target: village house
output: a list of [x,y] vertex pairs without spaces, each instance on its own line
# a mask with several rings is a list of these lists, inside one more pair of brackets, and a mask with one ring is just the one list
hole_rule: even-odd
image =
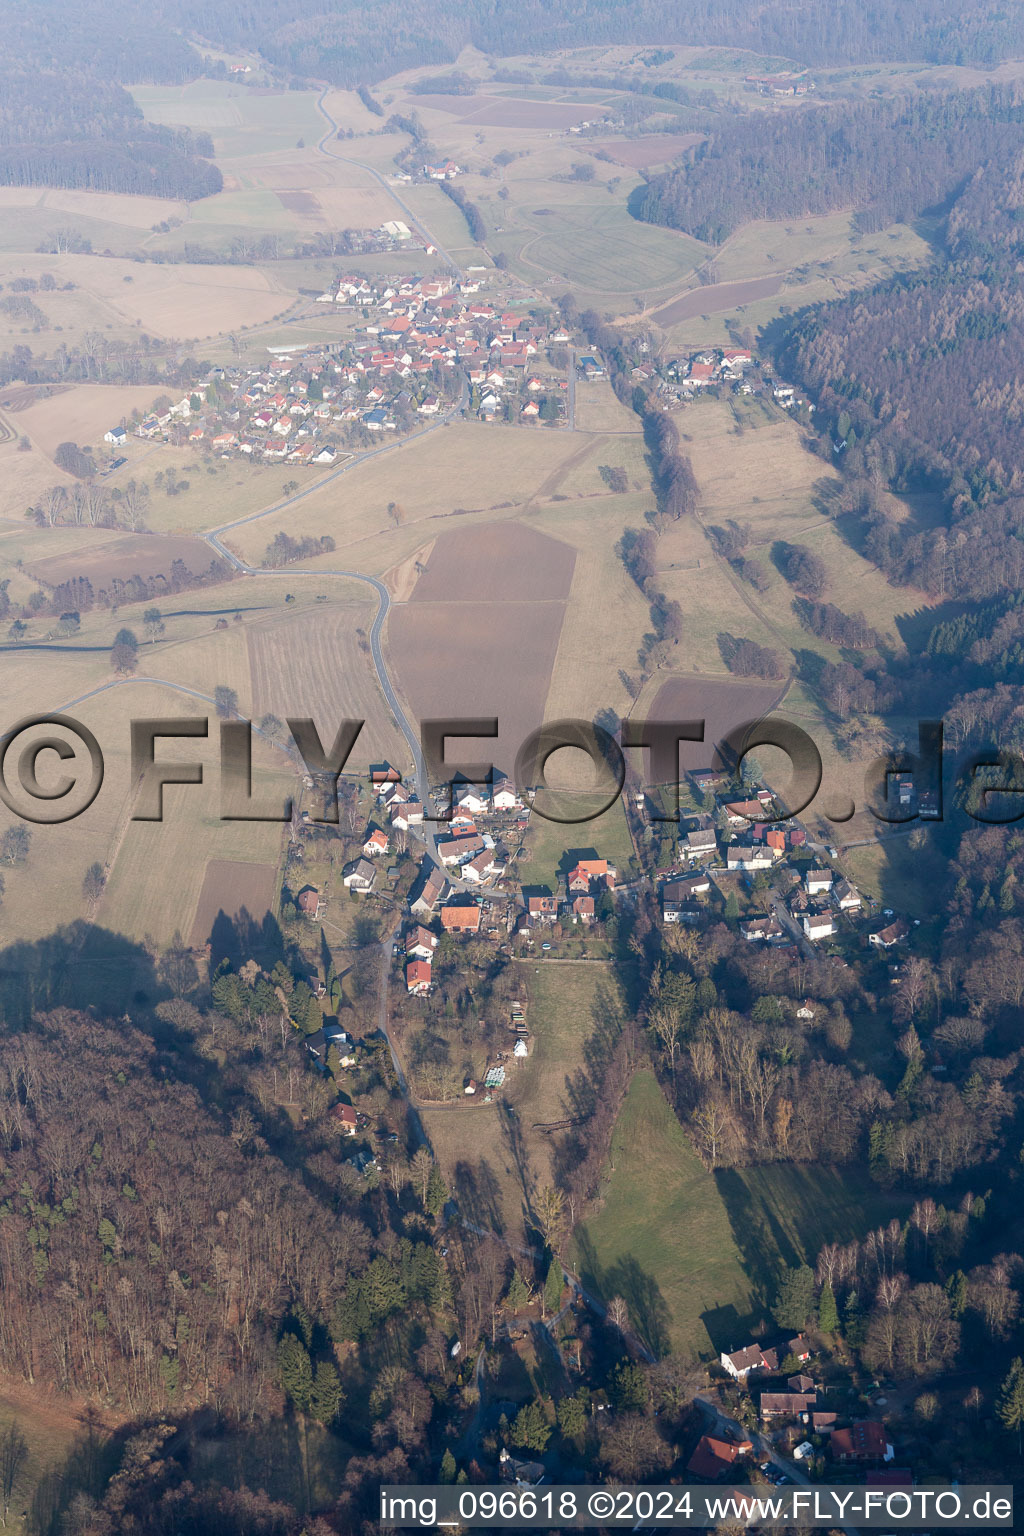
[[676,880],[668,882],[662,888],[663,898],[673,902],[687,901],[695,897],[706,895],[711,891],[711,880],[709,874],[701,873]]
[[723,808],[728,826],[732,828],[740,828],[749,822],[761,820],[764,815],[764,806],[758,798],[741,801],[733,801],[724,803]]
[[756,916],[740,921],[739,930],[742,936],[749,942],[779,943],[784,940],[786,936],[785,931],[779,922],[774,918],[767,916]]
[[720,1364],[734,1379],[743,1380],[753,1371],[760,1370],[777,1371],[781,1361],[791,1356],[802,1363],[810,1358],[810,1349],[804,1334],[799,1334],[766,1349],[755,1342],[732,1354],[721,1353]]
[[596,913],[594,897],[581,895],[574,898],[567,906],[569,914],[573,920],[588,924],[594,922]]
[[417,798],[397,802],[391,801],[390,816],[391,825],[398,831],[407,831],[410,827],[422,824],[424,817],[424,809],[422,804]]
[[696,901],[690,901],[674,902],[663,898],[662,917],[665,924],[682,924],[688,926],[698,925],[707,915],[707,909]]
[[785,1417],[796,1417],[805,1412],[816,1402],[816,1393],[786,1392],[777,1393],[761,1393],[759,1406],[760,1416],[763,1420]]
[[830,1447],[833,1459],[845,1463],[890,1462],[894,1455],[894,1448],[889,1442],[884,1424],[878,1421],[859,1421],[847,1428],[831,1430]]
[[420,925],[416,925],[405,936],[405,952],[407,958],[417,958],[430,960],[438,942],[437,936],[427,929]]
[[441,908],[440,914],[442,926],[446,932],[459,933],[475,933],[479,931],[481,916],[481,910],[475,901],[452,901]]
[[328,1056],[332,1047],[338,1051],[340,1065],[344,1067],[354,1065],[356,1060],[353,1040],[338,1023],[328,1021],[315,1031],[303,1039],[303,1046],[320,1070],[326,1071],[328,1067]]
[[604,859],[580,860],[569,873],[567,877],[568,894],[591,894],[594,888],[601,889],[613,889],[617,873]]
[[831,912],[826,911],[808,911],[802,914],[802,925],[805,936],[810,940],[815,942],[833,935],[836,931],[834,922]]
[[387,835],[380,828],[372,828],[369,833],[363,845],[363,854],[367,857],[375,857],[387,854],[389,846]]
[[353,1138],[358,1132],[358,1117],[357,1112],[351,1104],[336,1103],[330,1110],[332,1120],[340,1134]]
[[426,916],[432,913],[449,889],[447,880],[429,858],[424,858],[417,884],[413,889],[410,899],[410,912],[414,915]]
[[468,883],[481,883],[500,871],[502,867],[497,861],[493,851],[486,849],[461,867],[461,878]]
[[840,911],[854,911],[859,910],[862,904],[862,898],[856,887],[846,878],[842,877],[834,884],[831,894],[831,899]]
[[887,949],[906,941],[909,935],[909,928],[905,921],[899,919],[878,931],[869,935],[869,943],[873,946]]
[[679,851],[691,862],[715,857],[718,851],[717,836],[713,826],[688,831]]
[[532,895],[527,898],[527,914],[532,923],[553,923],[557,920],[558,912],[558,901],[554,896],[546,895]]
[[731,871],[760,871],[772,869],[775,859],[774,849],[759,844],[735,842],[729,845],[726,850],[726,868]]
[[312,886],[306,886],[297,894],[296,905],[299,911],[312,920],[316,920],[321,914],[324,905],[323,900],[317,888]]
[[460,865],[474,858],[483,851],[485,846],[481,837],[476,833],[468,835],[451,837],[439,840],[437,846],[438,855],[445,865]]
[[358,858],[345,865],[343,869],[343,883],[346,888],[361,893],[368,892],[373,886],[376,876],[376,871],[373,865],[365,858]]
[[735,1462],[752,1449],[751,1441],[744,1441],[739,1444],[709,1435],[702,1435],[687,1464],[686,1471],[705,1481],[714,1482],[732,1470]]
[[418,957],[407,960],[405,970],[405,976],[408,993],[415,996],[424,996],[429,993],[432,983],[432,968],[430,960],[423,959]]
[[502,779],[494,781],[491,800],[492,806],[495,811],[509,811],[514,809],[518,803],[518,799],[515,789],[507,779]]
[[833,876],[832,871],[826,868],[814,867],[807,870],[804,877],[804,886],[809,897],[828,893],[831,889],[833,884]]

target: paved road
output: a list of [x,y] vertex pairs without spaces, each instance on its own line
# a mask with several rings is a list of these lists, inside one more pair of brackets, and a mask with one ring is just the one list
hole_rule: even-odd
[[430,232],[422,221],[403,200],[392,183],[371,165],[340,153],[335,146],[339,126],[323,104],[327,93],[326,89],[318,99],[317,108],[330,127],[316,146],[319,151],[328,157],[357,167],[370,175],[385,191],[403,212],[411,225],[416,228],[427,244],[431,245],[457,276],[461,276],[461,270],[453,257]]
[[[323,569],[313,570],[291,567],[282,570],[252,566],[227,547],[223,538],[234,529],[260,520],[287,509],[321,490],[356,466],[387,453],[400,451],[404,446],[444,427],[465,409],[469,396],[467,378],[463,374],[458,400],[436,421],[410,437],[358,454],[311,484],[261,510],[208,530],[201,535],[215,552],[244,574],[292,579],[296,577],[340,577],[372,586],[378,598],[378,609],[370,631],[371,654],[382,692],[410,749],[416,772],[418,796],[425,807],[431,808],[429,775],[418,735],[398,699],[383,656],[381,634],[392,602],[385,586],[377,577],[349,569]],[[427,839],[428,852],[436,859],[433,836]]]

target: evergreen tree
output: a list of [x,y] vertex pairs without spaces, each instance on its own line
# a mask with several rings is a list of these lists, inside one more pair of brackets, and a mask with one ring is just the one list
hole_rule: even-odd
[[454,1484],[456,1478],[457,1470],[455,1459],[450,1449],[446,1448],[441,1463],[439,1473],[439,1483],[446,1485]]
[[1003,1382],[996,1399],[996,1411],[1000,1421],[1007,1430],[1016,1431],[1018,1439],[1018,1453],[1020,1453],[1024,1426],[1024,1360],[1016,1356],[1007,1375]]
[[309,1408],[313,1417],[325,1427],[334,1422],[344,1399],[344,1395],[339,1374],[335,1365],[328,1360],[320,1360],[316,1364],[309,1400]]
[[313,1383],[313,1376],[309,1353],[301,1339],[291,1332],[285,1332],[279,1342],[277,1352],[278,1375],[281,1384],[297,1411],[304,1413],[309,1406]]
[[506,1295],[506,1304],[511,1311],[515,1312],[528,1305],[530,1298],[530,1290],[517,1268],[515,1268]]
[[799,1331],[805,1327],[814,1310],[814,1274],[808,1266],[803,1265],[785,1270],[773,1311],[774,1320],[782,1327]]
[[564,1437],[579,1441],[585,1432],[589,1405],[589,1395],[584,1387],[571,1396],[563,1397],[558,1405],[557,1415],[560,1431]]
[[547,1272],[544,1284],[543,1298],[546,1310],[552,1313],[557,1313],[564,1285],[564,1277],[562,1267],[556,1256],[552,1256]]
[[832,1286],[827,1280],[819,1296],[818,1311],[818,1325],[821,1332],[831,1334],[837,1331],[839,1323],[837,1306]]
[[726,900],[724,912],[727,919],[735,921],[739,918],[739,905],[737,896],[735,891],[730,891]]
[[543,1454],[546,1448],[552,1432],[540,1403],[534,1401],[523,1405],[510,1429],[510,1439],[513,1446]]
[[428,1183],[425,1203],[427,1211],[435,1217],[441,1213],[448,1198],[449,1192],[439,1167],[435,1162]]
[[951,1313],[955,1320],[962,1319],[966,1310],[968,1289],[966,1277],[962,1270],[958,1270],[947,1280],[945,1289],[950,1299]]

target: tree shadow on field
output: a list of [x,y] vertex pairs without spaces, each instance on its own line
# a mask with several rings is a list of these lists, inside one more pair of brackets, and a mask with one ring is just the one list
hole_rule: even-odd
[[584,1287],[605,1306],[616,1296],[621,1296],[627,1304],[631,1328],[652,1355],[660,1359],[671,1350],[670,1330],[671,1314],[657,1281],[632,1254],[625,1255],[606,1268],[601,1263],[585,1225],[581,1225],[577,1230],[575,1239],[579,1256],[579,1274]]
[[209,938],[211,976],[225,960],[235,971],[249,959],[255,959],[267,971],[285,956],[286,946],[283,934],[275,917],[269,912],[257,920],[245,907],[232,917],[220,910],[213,922]]
[[766,1205],[755,1200],[739,1173],[732,1169],[718,1169],[713,1176],[728,1215],[734,1240],[742,1256],[744,1270],[760,1305],[767,1306],[774,1297],[782,1265],[797,1265],[803,1257],[795,1251],[789,1238]]
[[482,1158],[472,1164],[461,1160],[455,1165],[452,1192],[457,1202],[460,1214],[469,1223],[501,1235],[504,1229],[499,1181],[487,1159]]
[[136,1015],[140,1008],[150,1008],[159,997],[167,994],[156,977],[153,961],[146,949],[123,936],[83,921],[75,921],[38,940],[18,942],[0,950],[0,1012],[9,1023],[27,1023],[35,1012],[59,1008],[93,1011],[101,1016]]

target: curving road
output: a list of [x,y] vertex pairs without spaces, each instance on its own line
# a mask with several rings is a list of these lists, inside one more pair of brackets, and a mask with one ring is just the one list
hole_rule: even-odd
[[339,126],[325,107],[324,103],[327,93],[326,87],[317,101],[317,109],[330,126],[316,146],[317,150],[329,158],[355,166],[370,175],[401,209],[412,226],[416,228],[426,243],[432,246],[457,276],[461,276],[461,270],[452,255],[440,245],[421,220],[407,205],[389,181],[374,167],[351,157],[339,153],[335,147]]

